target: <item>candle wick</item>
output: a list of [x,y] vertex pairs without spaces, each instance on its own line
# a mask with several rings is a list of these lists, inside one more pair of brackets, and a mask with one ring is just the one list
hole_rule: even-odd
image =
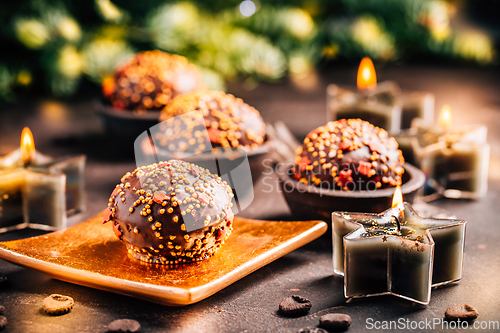
[[22,161],[23,168],[27,168],[32,164],[33,160],[32,156],[26,156],[28,157],[22,156],[21,159],[21,163]]
[[393,215],[391,216],[394,217],[395,221],[396,220],[398,232],[401,233],[401,225],[399,220],[397,216]]

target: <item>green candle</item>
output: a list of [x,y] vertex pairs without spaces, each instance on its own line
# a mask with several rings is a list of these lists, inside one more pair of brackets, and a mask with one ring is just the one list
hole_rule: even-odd
[[401,105],[396,96],[399,95],[399,88],[393,82],[384,82],[369,90],[355,91],[339,87],[333,84],[328,87],[328,100],[327,104],[328,110],[328,120],[332,121],[340,119],[346,119],[359,118],[369,122],[376,126],[387,130],[388,132],[395,133],[399,132],[401,124]]
[[414,119],[420,119],[425,123],[432,123],[434,108],[434,95],[424,92],[402,92],[398,84],[392,81],[385,81],[377,84],[376,75],[373,64],[369,58],[364,58],[361,62],[358,70],[357,89],[342,88],[333,84],[329,85],[327,89],[327,121],[332,121],[344,118],[360,118],[386,130],[394,135],[410,127]]
[[434,95],[430,93],[426,92],[421,92],[413,91],[415,92],[403,93],[400,96],[402,108],[401,125],[401,129],[406,130],[410,129],[416,118],[423,124],[431,124],[433,120],[434,112]]
[[25,186],[25,173],[21,171],[13,172],[6,174],[0,174],[0,232],[4,229],[13,227],[21,221],[23,221],[23,198],[22,194]]
[[487,186],[489,155],[490,148],[486,141],[487,127],[482,125],[474,125],[452,126],[452,116],[450,108],[445,105],[440,113],[439,122],[439,127],[431,127],[422,125],[417,122],[415,129],[417,133],[411,140],[416,162],[424,172],[428,180],[426,189],[424,194],[431,194],[435,192],[451,198],[480,198],[486,194]]
[[33,137],[30,130],[26,127],[22,135],[21,148],[0,159],[0,232],[28,227],[49,230],[65,229],[66,225],[66,214],[83,210],[84,206],[83,189],[83,183],[85,156],[80,156],[62,159],[53,159],[36,151],[34,145]]
[[450,198],[467,198],[476,199],[482,197],[486,194],[487,185],[489,154],[489,145],[485,144],[479,144],[472,142],[458,142],[449,144],[445,143],[440,143],[429,146],[423,152],[420,163],[422,171],[424,172],[429,180],[429,185],[435,190]]
[[460,220],[425,218],[419,217],[409,203],[403,203],[380,214],[336,212],[332,214],[333,225],[334,267],[335,274],[344,275],[345,294],[346,298],[391,294],[423,304],[429,304],[431,287],[455,282],[461,279],[465,231],[465,221]]

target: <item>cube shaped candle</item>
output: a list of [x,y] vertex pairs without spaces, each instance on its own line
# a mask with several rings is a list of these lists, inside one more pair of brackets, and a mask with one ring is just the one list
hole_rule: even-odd
[[450,198],[479,198],[485,195],[487,188],[489,153],[490,148],[486,141],[487,127],[483,125],[474,125],[452,126],[452,115],[449,106],[444,106],[440,114],[438,127],[425,126],[417,122],[415,124],[416,135],[411,138],[413,152],[416,163],[427,176],[427,184],[424,195],[437,193]]
[[328,121],[336,120],[344,118],[359,118],[369,122],[374,125],[385,129],[392,134],[398,133],[402,130],[411,128],[412,119],[421,119],[425,123],[431,123],[433,118],[434,102],[434,97],[431,93],[420,92],[402,93],[397,82],[387,81],[377,84],[375,70],[373,64],[369,58],[364,58],[361,62],[358,70],[357,91],[354,89],[342,88],[333,84],[329,85],[327,89],[327,115]]
[[431,288],[459,281],[462,275],[462,268],[466,222],[462,220],[423,218],[417,215],[409,203],[400,203],[380,214],[337,212],[332,213],[333,231],[333,245],[334,273],[344,276],[344,292],[346,298],[354,298],[390,294],[425,305],[429,303]]
[[64,229],[66,225],[66,215],[84,210],[83,182],[85,162],[85,156],[80,156],[64,159],[54,159],[35,151],[33,138],[30,130],[25,128],[22,135],[21,148],[0,159],[0,232],[29,227],[38,229],[51,230]]

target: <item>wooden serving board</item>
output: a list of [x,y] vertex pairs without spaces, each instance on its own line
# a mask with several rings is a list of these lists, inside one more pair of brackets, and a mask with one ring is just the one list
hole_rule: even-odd
[[264,221],[235,217],[233,232],[227,241],[213,257],[196,263],[171,267],[144,263],[128,256],[126,248],[114,235],[111,226],[101,224],[104,212],[88,220],[65,230],[31,238],[4,242],[0,242],[0,258],[25,267],[31,268],[63,281],[126,295],[153,302],[171,306],[183,306],[203,300],[258,269],[317,238],[327,230],[327,223],[320,221],[304,221],[290,222]]

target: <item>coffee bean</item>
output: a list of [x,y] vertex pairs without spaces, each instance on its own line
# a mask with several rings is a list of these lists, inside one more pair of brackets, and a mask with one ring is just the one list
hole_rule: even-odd
[[455,304],[457,305],[450,306],[445,312],[445,317],[447,320],[454,321],[459,319],[465,321],[469,321],[473,320],[477,318],[479,314],[477,310],[473,307],[471,305],[465,304]]
[[331,332],[339,332],[347,330],[350,325],[352,321],[350,316],[345,314],[337,313],[332,313],[321,316],[319,326]]
[[5,311],[5,307],[0,305],[0,315],[3,315]]
[[284,316],[289,317],[299,317],[307,314],[312,306],[311,301],[303,297],[295,295],[293,295],[281,301],[279,305],[279,313]]
[[6,326],[8,322],[6,317],[4,316],[0,316],[0,331],[2,331]]
[[306,327],[301,329],[296,333],[327,333],[329,332],[324,329],[316,327]]
[[62,315],[68,313],[72,308],[74,304],[74,300],[71,297],[57,294],[53,294],[43,300],[43,307],[45,312],[50,315]]
[[111,322],[108,326],[108,332],[131,332],[129,333],[139,332],[141,327],[139,323],[137,321],[129,319],[121,319]]

